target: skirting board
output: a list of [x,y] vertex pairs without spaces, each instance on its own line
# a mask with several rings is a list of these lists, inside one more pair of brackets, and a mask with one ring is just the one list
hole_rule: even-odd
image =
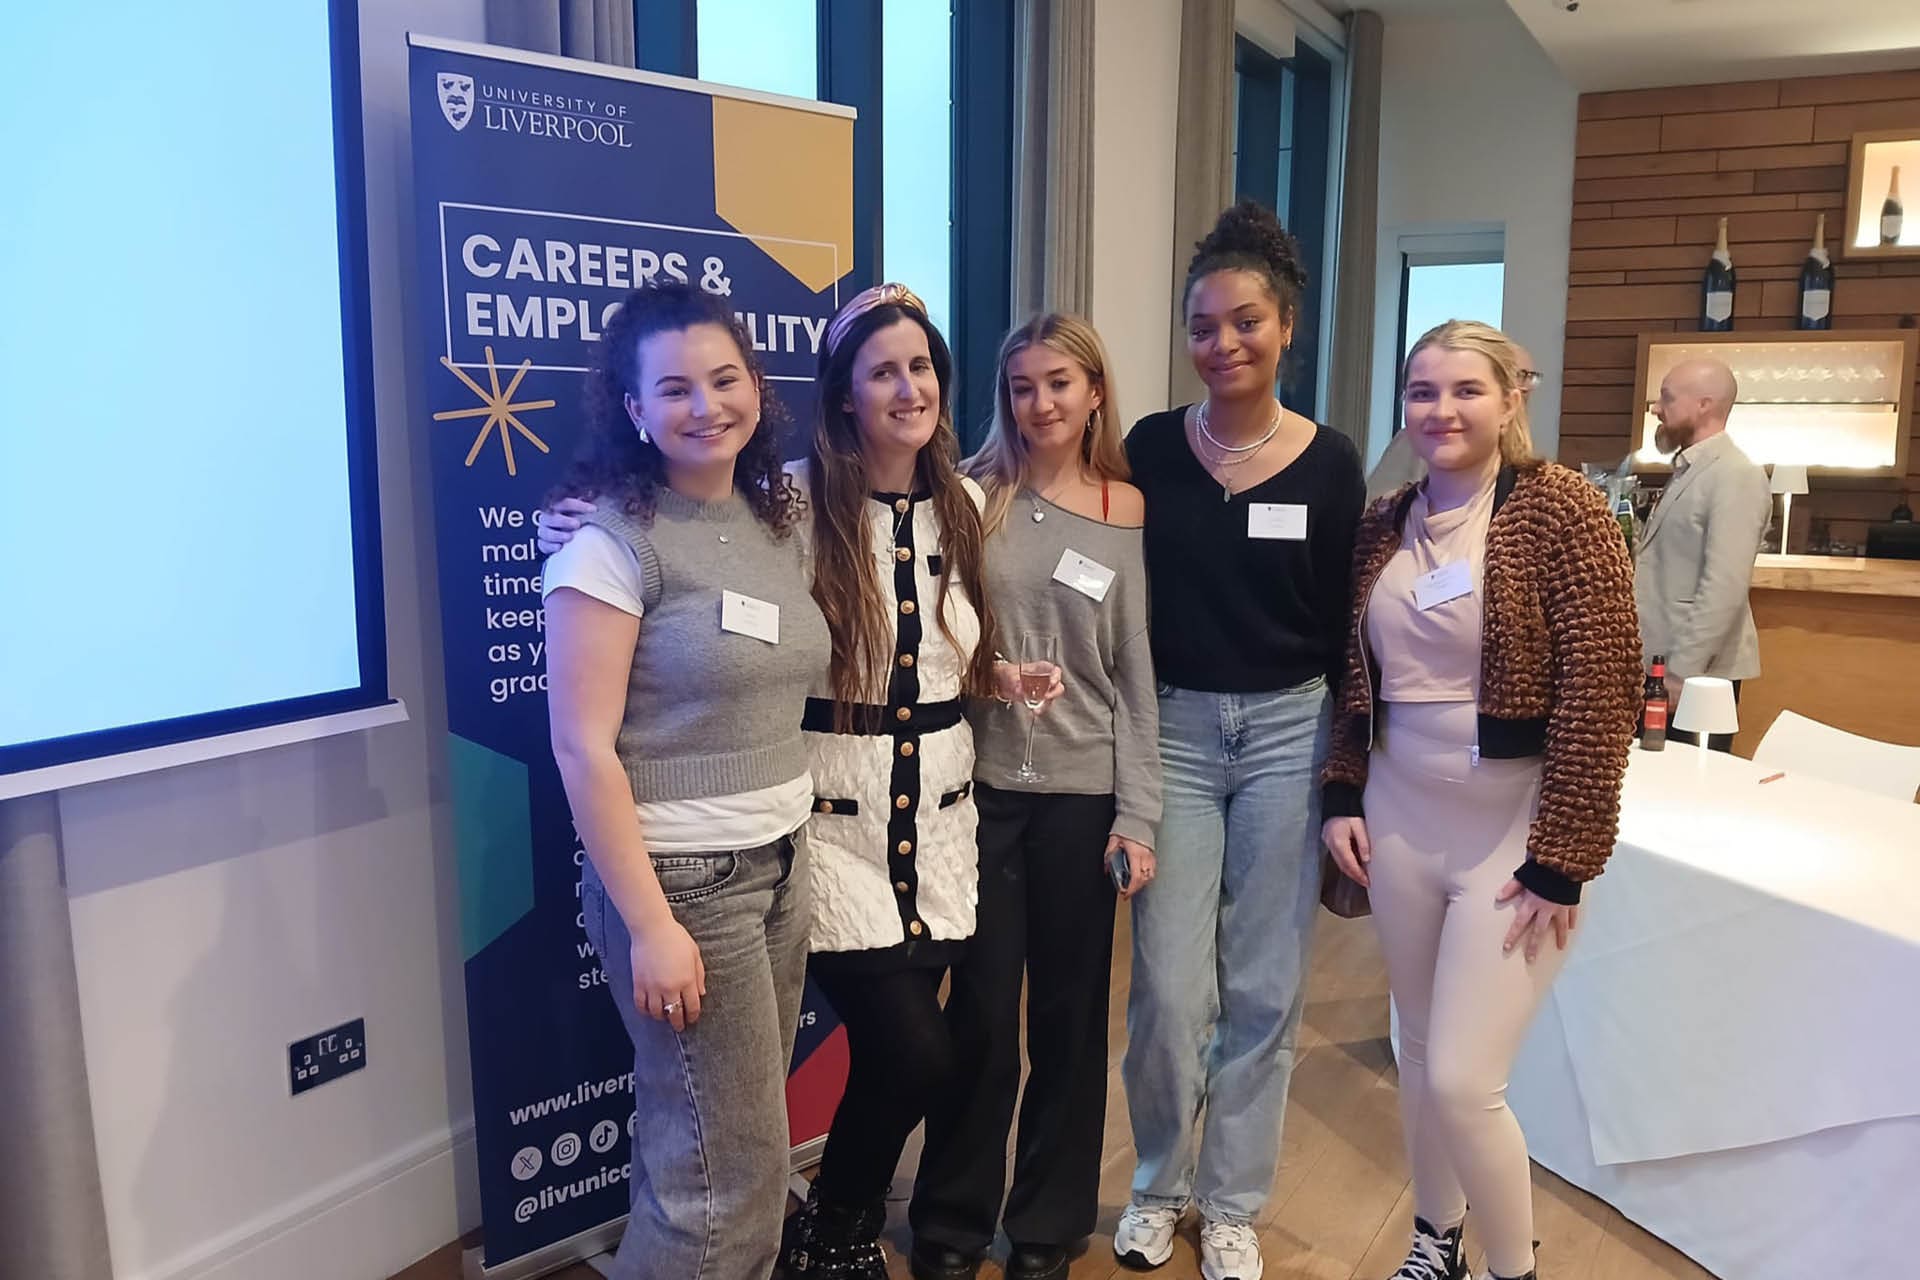
[[461,1221],[463,1205],[478,1218],[473,1122],[470,1118],[456,1128],[432,1134],[192,1250],[147,1269],[126,1274],[124,1280],[332,1280],[345,1276],[390,1276],[435,1250],[473,1224]]

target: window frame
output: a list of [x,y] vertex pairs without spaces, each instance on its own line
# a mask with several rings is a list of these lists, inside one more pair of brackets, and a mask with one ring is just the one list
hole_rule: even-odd
[[1344,57],[1340,48],[1304,25],[1296,30],[1293,50],[1285,58],[1260,43],[1251,33],[1235,32],[1235,97],[1234,186],[1236,198],[1252,197],[1274,209],[1281,193],[1280,160],[1287,153],[1286,209],[1275,209],[1298,243],[1309,274],[1309,296],[1303,303],[1281,388],[1282,402],[1318,421],[1325,408],[1334,298],[1333,279],[1337,259],[1338,195],[1344,139],[1339,131],[1344,113]]
[[1398,433],[1404,426],[1405,354],[1409,336],[1407,331],[1412,271],[1418,267],[1453,265],[1489,265],[1497,263],[1502,266],[1502,318],[1504,322],[1504,302],[1505,232],[1503,227],[1443,232],[1414,232],[1400,235],[1395,242],[1400,263],[1397,316],[1392,351],[1392,367],[1394,371],[1394,411],[1390,436]]

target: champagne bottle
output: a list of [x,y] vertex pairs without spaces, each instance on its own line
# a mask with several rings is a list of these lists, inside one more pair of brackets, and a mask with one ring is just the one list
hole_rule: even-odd
[[1825,214],[1820,214],[1817,219],[1813,245],[1803,263],[1799,276],[1800,294],[1797,328],[1804,330],[1831,329],[1831,304],[1834,276],[1831,258],[1825,246]]
[[1719,218],[1716,246],[1703,277],[1703,299],[1699,330],[1710,332],[1732,330],[1732,323],[1736,277],[1728,247],[1727,232],[1727,218]]
[[1882,206],[1880,222],[1880,242],[1884,247],[1899,243],[1903,228],[1904,209],[1900,198],[1898,182],[1900,167],[1896,165],[1892,167],[1888,192]]

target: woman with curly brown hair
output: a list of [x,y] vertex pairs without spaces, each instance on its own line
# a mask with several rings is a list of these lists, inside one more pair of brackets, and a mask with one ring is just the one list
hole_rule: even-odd
[[585,925],[634,1048],[636,1104],[644,1121],[634,1132],[630,1220],[614,1262],[616,1276],[764,1277],[776,1261],[788,1160],[784,1086],[801,996],[810,908],[807,851],[792,838],[810,813],[813,791],[795,691],[827,668],[828,629],[807,590],[801,540],[793,536],[798,498],[782,474],[772,402],[751,343],[720,299],[668,282],[633,291],[607,327],[589,383],[590,434],[568,489],[600,499],[578,536],[547,560],[544,575],[552,745],[586,856],[580,895]]
[[1524,1138],[1504,1098],[1508,1073],[1526,1028],[1564,960],[1584,882],[1599,875],[1611,851],[1640,690],[1640,650],[1628,551],[1602,494],[1574,471],[1532,457],[1517,348],[1486,324],[1451,321],[1424,334],[1408,355],[1404,425],[1429,475],[1374,504],[1361,523],[1354,556],[1356,589],[1330,756],[1324,771],[1324,841],[1343,873],[1368,889],[1401,1023],[1399,1093],[1415,1193],[1415,1239],[1395,1280],[1467,1280],[1461,1236],[1469,1202],[1478,1215],[1491,1280],[1532,1280],[1534,1265],[1530,1170]]
[[1124,1077],[1138,1161],[1113,1248],[1123,1263],[1145,1269],[1168,1261],[1178,1219],[1190,1203],[1199,1207],[1202,1274],[1208,1280],[1258,1280],[1263,1266],[1253,1222],[1274,1178],[1319,883],[1318,812],[1312,784],[1326,744],[1330,693],[1348,601],[1352,539],[1365,487],[1357,451],[1343,435],[1283,407],[1274,393],[1307,281],[1298,248],[1270,210],[1248,201],[1223,213],[1190,262],[1183,298],[1189,354],[1208,392],[1202,402],[1144,418],[1127,440],[1134,481],[1145,496],[1144,538],[1164,789],[1155,886],[1133,904],[1134,950]]

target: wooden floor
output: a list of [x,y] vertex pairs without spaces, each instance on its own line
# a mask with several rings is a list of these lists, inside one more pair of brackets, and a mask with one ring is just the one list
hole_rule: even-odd
[[[1390,1275],[1405,1255],[1413,1210],[1397,1110],[1396,1074],[1387,1043],[1386,979],[1370,923],[1339,921],[1322,914],[1284,1131],[1281,1167],[1267,1207],[1257,1221],[1269,1280],[1379,1280]],[[1535,1168],[1536,1227],[1541,1280],[1712,1280],[1708,1271],[1623,1218],[1606,1204]],[[1111,1280],[1138,1275],[1117,1265],[1110,1247],[1111,1231],[1127,1199],[1133,1154],[1119,1074],[1128,974],[1128,931],[1123,911],[1113,986],[1110,1086],[1099,1225],[1088,1251],[1072,1264],[1071,1280]],[[891,1277],[907,1278],[905,1206],[918,1150],[916,1137],[892,1189],[887,1239]],[[1195,1280],[1200,1275],[1195,1221],[1189,1214],[1168,1265],[1153,1274],[1157,1280]],[[458,1280],[459,1247],[450,1245],[393,1280]],[[557,1272],[558,1280],[598,1280],[598,1273],[583,1265]],[[1006,1242],[983,1270],[983,1280],[998,1280]],[[1477,1267],[1481,1262],[1469,1224],[1469,1246]]]

